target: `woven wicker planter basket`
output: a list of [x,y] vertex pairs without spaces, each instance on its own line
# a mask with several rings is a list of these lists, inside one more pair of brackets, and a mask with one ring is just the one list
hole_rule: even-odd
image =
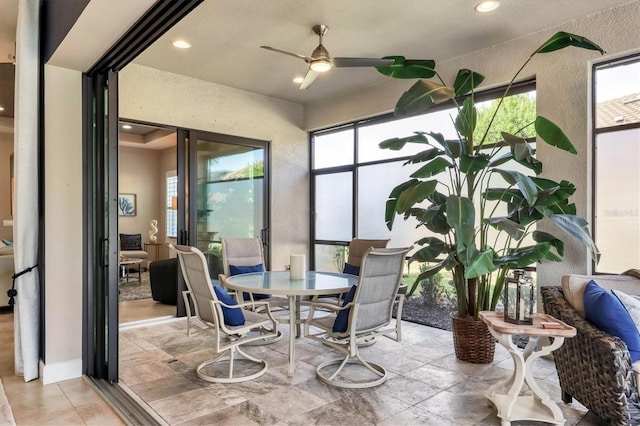
[[494,357],[496,340],[490,333],[486,324],[482,321],[477,321],[470,317],[459,318],[457,312],[453,312],[452,315],[454,344],[456,357],[461,360],[472,363],[481,364],[491,363]]

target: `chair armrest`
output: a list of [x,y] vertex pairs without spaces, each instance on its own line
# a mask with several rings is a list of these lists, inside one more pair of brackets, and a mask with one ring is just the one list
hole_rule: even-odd
[[561,287],[540,287],[545,312],[577,329],[576,337],[565,339],[563,346],[553,353],[561,389],[575,398],[605,421],[617,424],[628,424],[631,416],[639,416],[638,408],[632,407],[639,401],[635,375],[632,369],[630,354],[625,343],[620,339],[593,326],[576,311],[565,299]]

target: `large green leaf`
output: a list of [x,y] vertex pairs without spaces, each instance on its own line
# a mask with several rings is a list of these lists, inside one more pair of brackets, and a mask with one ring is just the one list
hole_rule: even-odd
[[524,196],[528,204],[532,206],[535,204],[538,194],[538,190],[535,184],[531,178],[515,170],[506,170],[496,169],[493,171],[498,173],[510,184],[516,184],[521,192]]
[[470,154],[473,147],[473,133],[475,129],[477,120],[477,110],[473,102],[472,97],[467,97],[464,101],[461,109],[454,122],[456,130],[460,133],[467,142],[467,154]]
[[398,185],[392,190],[386,203],[385,216],[385,221],[389,230],[392,229],[394,220],[397,212],[397,205],[399,196],[407,189],[420,183],[420,181],[416,179],[412,179]]
[[495,228],[505,232],[512,238],[515,240],[519,240],[524,234],[524,226],[521,225],[505,217],[494,217],[487,219],[487,222]]
[[424,223],[424,226],[431,231],[438,234],[445,235],[449,233],[451,229],[447,222],[447,217],[443,209],[440,209],[432,218]]
[[493,263],[494,255],[494,251],[490,249],[480,252],[476,253],[476,254],[468,265],[465,266],[465,279],[473,278],[482,276],[496,270],[498,267]]
[[438,191],[434,191],[434,193],[429,196],[428,199],[432,204],[439,205],[445,205],[447,201],[447,195],[444,194]]
[[403,56],[387,56],[382,59],[393,59],[394,63],[388,66],[380,67],[375,67],[380,73],[393,78],[402,79],[427,78],[431,78],[435,76],[435,61],[430,59],[426,60],[408,60]]
[[484,79],[484,76],[471,70],[467,69],[460,69],[458,73],[454,82],[454,91],[456,97],[460,97],[465,95],[470,92],[481,84]]
[[420,182],[416,185],[410,187],[403,191],[398,198],[396,209],[397,213],[402,213],[408,210],[417,204],[423,201],[435,190],[437,183],[435,180]]
[[407,91],[403,94],[396,104],[395,113],[398,116],[409,116],[421,114],[425,112],[434,105],[453,99],[454,93],[447,87],[437,83],[427,80],[419,80]]
[[551,244],[556,250],[559,255],[562,256],[564,255],[564,242],[551,234],[541,231],[533,231],[532,236],[533,240],[537,242],[547,242]]
[[564,32],[557,32],[537,49],[534,53],[547,53],[562,49],[571,46],[577,47],[590,50],[597,50],[602,54],[606,53],[601,47],[582,36]]
[[577,155],[577,150],[566,135],[564,133],[557,125],[546,118],[541,116],[538,116],[535,121],[535,128],[538,136],[547,143],[558,148]]
[[446,205],[447,217],[447,224],[455,229],[458,249],[463,245],[468,246],[472,245],[475,231],[475,208],[471,199],[454,195],[450,195],[447,199]]
[[549,219],[556,225],[584,245],[591,253],[597,263],[600,258],[600,253],[593,240],[588,229],[588,223],[582,217],[574,215],[561,214],[549,215]]
[[448,168],[452,167],[452,163],[443,157],[437,157],[420,168],[410,175],[410,177],[415,178],[426,178],[431,177],[437,175],[441,173]]
[[547,242],[543,242],[532,246],[524,247],[511,250],[507,255],[499,257],[495,261],[496,264],[503,265],[513,268],[523,268],[540,261],[540,260],[545,259],[551,248],[551,244]]
[[471,155],[463,154],[460,159],[459,167],[461,171],[468,174],[471,173],[475,173],[485,169],[488,166],[490,158],[488,154],[481,153],[476,155]]
[[462,141],[453,139],[449,140],[445,140],[443,144],[445,151],[446,155],[453,159],[459,158],[463,150],[462,145]]
[[407,213],[411,216],[415,217],[420,224],[422,224],[431,220],[439,213],[443,210],[442,206],[438,205],[431,205],[427,208],[414,208],[410,209]]
[[518,205],[521,205],[523,201],[525,201],[523,194],[517,189],[513,188],[487,188],[483,194],[484,198],[491,201],[495,201],[498,200]]
[[425,262],[432,262],[437,261],[439,256],[444,253],[448,253],[450,250],[450,246],[443,241],[437,238],[433,237],[428,237],[420,240],[415,243],[424,246],[414,253],[412,257],[411,256],[412,261]]
[[443,153],[444,152],[434,147],[432,147],[414,155],[410,158],[403,164],[413,164],[428,161]]
[[382,149],[400,150],[404,147],[406,143],[428,143],[427,137],[422,133],[418,133],[407,137],[397,138],[398,137],[387,139],[379,143],[379,147]]

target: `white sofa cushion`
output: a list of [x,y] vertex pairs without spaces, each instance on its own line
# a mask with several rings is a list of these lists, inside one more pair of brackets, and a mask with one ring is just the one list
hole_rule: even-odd
[[588,282],[591,280],[595,281],[599,286],[608,290],[616,289],[630,295],[636,295],[640,294],[640,280],[632,276],[622,275],[582,275],[570,274],[562,277],[562,284],[564,297],[579,314],[583,317],[585,316],[584,309],[584,290]]

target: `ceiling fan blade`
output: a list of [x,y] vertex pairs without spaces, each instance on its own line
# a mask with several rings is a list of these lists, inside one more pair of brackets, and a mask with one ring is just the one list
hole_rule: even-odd
[[319,74],[311,69],[309,69],[304,79],[299,88],[301,90],[303,90],[310,86]]
[[310,64],[311,58],[303,55],[290,52],[275,48],[268,46],[260,46],[261,48],[272,51],[281,53],[301,59]]
[[391,59],[369,58],[361,58],[339,57],[334,57],[332,60],[334,67],[379,67],[392,65],[395,61]]

